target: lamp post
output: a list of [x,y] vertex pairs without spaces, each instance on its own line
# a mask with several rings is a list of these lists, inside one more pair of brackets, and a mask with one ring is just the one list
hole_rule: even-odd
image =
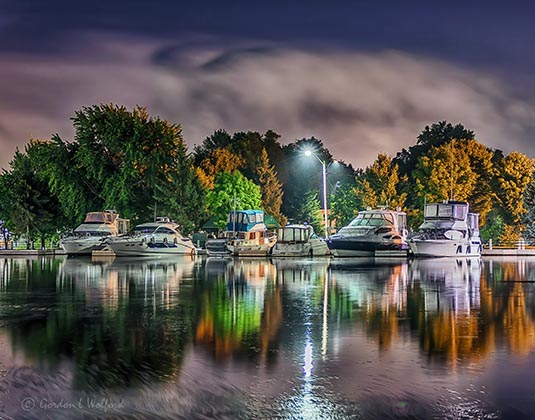
[[329,236],[328,231],[327,201],[327,181],[326,177],[327,171],[326,163],[310,150],[305,150],[304,154],[307,156],[313,156],[321,163],[322,167],[322,172],[323,194],[324,218],[325,237],[327,240]]

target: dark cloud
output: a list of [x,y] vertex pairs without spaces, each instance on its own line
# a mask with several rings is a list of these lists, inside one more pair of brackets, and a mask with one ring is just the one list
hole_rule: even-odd
[[83,106],[111,102],[132,106],[147,105],[150,113],[182,124],[185,136],[190,146],[201,141],[216,129],[223,128],[229,131],[273,129],[281,134],[286,142],[309,136],[321,137],[334,155],[358,166],[368,165],[380,152],[392,154],[415,143],[416,137],[425,125],[441,120],[460,122],[476,132],[478,141],[506,152],[516,149],[532,155],[531,136],[535,123],[533,100],[520,97],[508,84],[489,73],[452,65],[443,61],[395,51],[358,53],[351,50],[319,51],[278,48],[274,45],[239,42],[228,48],[219,40],[170,43],[109,35],[105,37],[84,35],[85,47],[78,50],[75,61],[72,56],[49,58],[5,53],[0,58],[0,124],[7,132],[0,133],[2,151],[0,165],[6,165],[16,146],[22,147],[30,137],[47,137],[56,132],[69,139],[72,135],[70,117]]

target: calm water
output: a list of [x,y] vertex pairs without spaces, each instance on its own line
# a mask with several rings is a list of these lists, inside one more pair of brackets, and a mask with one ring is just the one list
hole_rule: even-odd
[[180,260],[0,259],[0,418],[218,418],[326,418],[330,419],[441,418],[535,418],[535,258],[466,260],[446,259],[406,262],[383,260],[227,260],[186,257]]

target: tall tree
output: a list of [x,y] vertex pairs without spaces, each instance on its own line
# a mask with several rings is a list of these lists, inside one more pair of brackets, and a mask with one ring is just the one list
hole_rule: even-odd
[[287,219],[281,212],[281,207],[283,195],[282,187],[277,177],[277,174],[273,166],[270,164],[267,152],[263,147],[260,157],[259,165],[257,171],[262,197],[262,205],[265,212],[273,216],[281,226],[285,226]]

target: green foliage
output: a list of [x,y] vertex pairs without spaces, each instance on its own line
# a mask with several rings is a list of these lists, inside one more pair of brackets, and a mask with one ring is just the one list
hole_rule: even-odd
[[337,229],[347,225],[356,215],[359,208],[362,208],[362,202],[356,195],[355,187],[351,184],[340,184],[337,189],[336,187],[335,193],[331,195],[329,200],[330,208],[330,212],[329,219],[335,221]]
[[298,213],[297,217],[298,217],[297,221],[302,223],[306,223],[312,226],[315,232],[321,235],[325,230],[324,223],[322,217],[322,212],[321,205],[317,193],[311,190],[304,195],[304,199]]
[[62,221],[58,201],[53,198],[43,174],[41,164],[48,155],[48,143],[35,140],[33,140],[26,146],[24,154],[17,150],[10,164],[10,170],[4,172],[0,179],[0,189],[2,196],[0,207],[0,217],[5,220],[7,228],[17,236],[24,235],[27,240],[28,248],[36,238],[40,240],[40,246],[44,248],[45,240],[55,234],[56,226]]
[[249,209],[261,209],[262,198],[261,194],[260,187],[245,177],[238,171],[234,171],[233,173],[223,172],[218,173],[215,177],[213,190],[209,190],[206,194],[206,201],[210,215],[215,217],[214,223],[221,228],[225,228],[228,213],[233,209],[234,203],[234,198],[236,198],[236,209],[240,210]]
[[501,237],[504,230],[504,223],[502,217],[496,212],[491,212],[487,218],[487,221],[480,230],[481,241],[485,244],[487,244],[491,238],[494,244],[498,245]]

